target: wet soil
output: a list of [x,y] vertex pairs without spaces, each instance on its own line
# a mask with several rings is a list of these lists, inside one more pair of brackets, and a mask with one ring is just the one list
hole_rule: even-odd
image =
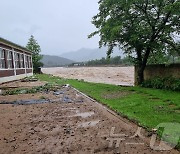
[[[89,99],[70,87],[65,87],[60,90],[64,93],[59,93],[50,92],[48,93],[26,94],[7,96],[0,96],[0,102],[9,102],[32,99],[37,100],[44,97],[50,100],[57,100],[52,103],[33,104],[25,104],[21,105],[15,104],[0,104],[0,154],[25,154],[23,153],[31,154],[41,153],[46,154],[65,154],[69,153],[76,154],[91,154],[95,153],[102,154],[111,154],[115,153],[130,154],[157,154],[161,153],[165,154],[167,153],[178,154],[179,152],[175,150],[167,151],[155,151],[149,147],[150,138],[145,130],[141,129],[141,136],[134,135],[138,129],[137,125],[117,115],[98,103]],[[69,98],[72,102],[65,101],[64,98]],[[110,141],[114,140],[114,141],[111,147]],[[118,140],[120,144],[116,144]]]
[[8,89],[23,88],[29,88],[41,86],[45,85],[47,82],[44,81],[43,83],[43,81],[29,82],[13,81],[15,82],[12,82],[0,84],[0,89],[6,89],[4,90]]

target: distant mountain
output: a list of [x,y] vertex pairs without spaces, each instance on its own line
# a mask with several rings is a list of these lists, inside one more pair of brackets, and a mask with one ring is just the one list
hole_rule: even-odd
[[[100,59],[103,57],[106,57],[107,48],[103,48],[99,49],[100,48],[94,49],[89,49],[83,48],[77,51],[74,51],[66,53],[61,54],[60,56],[66,58],[70,59],[77,62],[83,62],[91,60]],[[117,56],[119,56],[124,57],[122,51],[117,48],[115,48],[114,53],[113,51],[112,57]]]
[[56,67],[61,66],[68,65],[74,62],[75,61],[70,60],[66,58],[63,58],[58,56],[44,55],[43,54],[43,59],[41,61],[44,65],[44,67]]

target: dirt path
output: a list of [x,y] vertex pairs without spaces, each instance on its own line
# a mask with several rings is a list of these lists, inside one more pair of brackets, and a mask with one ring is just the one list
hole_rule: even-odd
[[53,74],[53,75],[65,78],[72,79],[82,79],[86,81],[98,83],[103,83],[119,85],[134,85],[134,67],[84,67],[68,68],[58,67],[56,68],[43,68],[42,71],[47,74]]
[[[141,129],[141,133],[145,138],[137,137],[139,136],[133,137],[137,130],[138,126],[129,121],[111,113],[103,106],[85,97],[70,87],[63,87],[61,90],[62,94],[55,94],[51,91],[47,93],[28,94],[24,94],[12,96],[0,96],[0,102],[5,101],[10,102],[15,100],[40,99],[42,96],[47,99],[55,101],[52,103],[24,105],[14,105],[0,104],[0,154],[25,154],[23,153],[31,154],[42,153],[51,154],[65,154],[69,153],[76,154],[90,154],[94,153],[103,154],[114,154],[112,153],[133,154],[139,153],[146,154],[157,154],[162,152],[164,154],[168,153],[175,154],[179,152],[175,150],[167,151],[154,151],[149,146],[149,142],[150,138],[145,130]],[[121,142],[116,146],[115,141],[111,148],[110,143],[112,139],[118,140]],[[121,136],[117,136],[117,134],[121,134]],[[65,100],[67,97],[69,101]]]

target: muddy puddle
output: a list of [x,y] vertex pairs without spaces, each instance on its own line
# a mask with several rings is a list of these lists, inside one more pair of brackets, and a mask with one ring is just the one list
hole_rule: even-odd
[[43,100],[45,99],[39,100],[35,100],[31,99],[33,100],[29,99],[31,100],[21,100],[10,102],[1,102],[0,104],[7,104],[20,105],[26,105],[37,104],[50,103],[52,102],[49,100]]
[[71,99],[67,97],[62,97],[64,98],[55,99],[51,100],[47,99],[35,99],[21,100],[9,102],[4,102],[6,101],[0,102],[0,104],[6,104],[21,105],[27,105],[38,104],[53,103],[71,103],[75,102]]
[[78,111],[77,110],[75,115],[69,116],[70,117],[77,117],[86,118],[90,117],[96,113],[92,112],[87,112],[81,113]]
[[[61,97],[58,93],[58,95],[55,96],[57,96],[56,99],[26,99],[22,100],[10,101],[1,101],[0,99],[0,104],[5,104],[20,105],[27,105],[38,104],[53,103],[81,103],[84,101],[80,101],[76,99],[70,98],[69,96],[65,96],[61,95]],[[43,97],[45,96],[40,96]]]
[[97,120],[93,121],[85,122],[78,124],[78,128],[79,126],[80,128],[83,127],[84,128],[89,127],[93,127],[97,125],[100,121],[101,120]]

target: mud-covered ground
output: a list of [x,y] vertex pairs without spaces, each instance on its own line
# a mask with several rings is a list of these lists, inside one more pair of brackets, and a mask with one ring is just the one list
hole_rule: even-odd
[[69,67],[71,68],[65,67],[58,67],[56,68],[43,68],[42,71],[47,74],[50,74],[64,78],[71,79],[77,79],[82,80],[82,79],[86,81],[98,83],[104,83],[118,85],[130,85],[130,86],[134,85],[134,67]]
[[[128,154],[149,154],[168,153],[175,154],[179,152],[175,150],[167,151],[155,151],[150,148],[150,134],[143,129],[138,131],[142,134],[139,136],[134,134],[139,130],[137,125],[121,117],[110,111],[105,107],[81,94],[71,87],[67,86],[61,88],[56,92],[51,91],[34,94],[23,94],[8,96],[4,96],[0,95],[0,102],[3,102],[4,104],[0,104],[0,154],[25,154],[23,153],[31,154],[41,153],[46,154],[65,154],[69,153],[76,154],[91,154],[95,153],[102,154],[111,154],[115,153]],[[5,104],[7,102],[11,102],[21,100],[42,100],[42,98],[49,101],[49,103],[21,105],[15,104]],[[3,86],[9,86],[15,83],[10,83]],[[114,140],[112,145],[109,143]],[[31,84],[26,82],[27,86]],[[40,85],[45,83],[39,83]],[[25,88],[25,83],[23,83]]]

